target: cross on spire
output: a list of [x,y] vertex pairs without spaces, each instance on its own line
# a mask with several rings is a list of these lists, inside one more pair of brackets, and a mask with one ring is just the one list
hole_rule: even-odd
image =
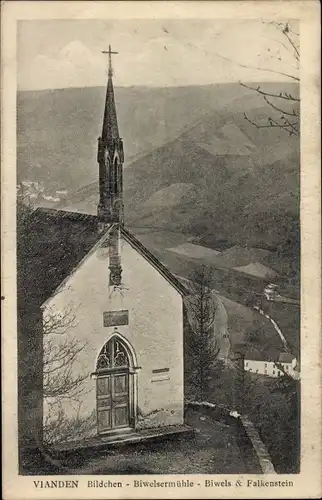
[[117,54],[119,53],[111,50],[111,45],[109,45],[109,47],[108,51],[102,51],[103,54],[108,54],[109,56],[109,63],[108,72],[108,76],[111,77],[113,76],[112,59],[112,54]]

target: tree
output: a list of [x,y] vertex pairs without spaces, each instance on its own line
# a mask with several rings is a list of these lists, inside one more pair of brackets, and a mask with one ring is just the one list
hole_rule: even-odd
[[233,375],[232,396],[233,408],[238,410],[243,414],[245,410],[245,374],[244,365],[246,346],[242,343],[234,345],[234,349],[232,355],[232,361],[234,369]]
[[201,266],[191,274],[190,290],[191,294],[188,300],[188,312],[190,327],[189,335],[187,337],[186,342],[189,359],[189,370],[196,393],[201,400],[205,400],[208,396],[209,382],[213,374],[219,352],[219,348],[216,341],[214,331],[214,323],[216,311],[216,307],[212,293],[212,273],[210,268],[206,266]]
[[[73,371],[79,355],[86,347],[86,342],[81,342],[70,333],[77,326],[75,309],[69,304],[62,312],[47,310],[43,320],[43,399],[47,410],[44,425],[44,440],[47,445],[59,442],[65,442],[73,439],[92,422],[92,417],[88,419],[83,419],[78,415],[82,402],[82,398],[85,392],[84,382],[88,377],[88,372]],[[71,403],[76,410],[76,418],[69,418],[64,409],[64,402]]]
[[[275,379],[268,377],[267,380],[263,380],[263,376],[258,378],[258,382],[256,383],[257,375],[245,374],[245,409],[247,413],[253,421],[268,449],[277,472],[282,473],[295,473],[299,472],[300,459],[300,385],[299,381],[295,380],[282,370],[283,375]],[[282,368],[278,363],[278,369]]]
[[[285,91],[277,92],[271,92],[264,90],[262,86],[253,87],[244,83],[240,83],[242,86],[255,92],[268,104],[272,111],[272,115],[268,116],[267,121],[263,123],[251,119],[247,113],[244,113],[245,119],[250,123],[259,129],[266,128],[277,128],[285,131],[292,135],[300,135],[300,98],[293,93]],[[278,48],[275,54],[271,48],[268,48],[268,52],[271,58],[283,62],[283,54],[290,53],[294,62],[294,73],[289,73],[268,68],[257,68],[264,71],[268,71],[285,77],[290,81],[300,83],[299,71],[300,57],[299,34],[291,26],[289,22],[282,22],[272,21],[265,24],[271,24],[276,29],[278,34],[282,35],[280,40],[274,40],[278,42]]]
[[[76,316],[76,310],[73,304],[67,304],[62,311],[57,311],[47,308],[45,314],[37,316],[41,324],[39,331],[34,321],[34,315],[32,311],[40,310],[38,302],[33,297],[33,277],[31,273],[35,262],[41,266],[41,259],[48,258],[39,249],[39,242],[34,236],[34,231],[38,229],[34,227],[33,216],[34,209],[26,192],[20,187],[17,192],[17,263],[19,322],[20,328],[19,338],[20,352],[19,362],[21,375],[19,384],[23,386],[20,390],[21,394],[36,395],[41,389],[44,404],[47,410],[44,426],[44,443],[49,444],[61,441],[68,441],[80,433],[80,428],[90,424],[89,419],[82,420],[79,416],[79,410],[84,392],[84,382],[88,377],[88,373],[83,373],[74,369],[79,355],[86,347],[86,343],[80,341],[73,335],[73,331],[77,325]],[[67,401],[73,404],[76,409],[76,417],[72,419],[68,418],[64,410],[64,405]],[[42,385],[34,375],[34,371],[40,364],[43,374]],[[43,443],[39,435],[33,437],[41,448]]]
[[245,343],[235,347],[236,357],[236,387],[235,385],[237,408],[242,413],[247,414],[254,423],[268,449],[275,467],[279,473],[295,473],[299,471],[300,455],[300,382],[291,377],[281,362],[273,361],[276,367],[282,374],[276,378],[268,377],[244,371],[243,363],[247,346],[251,346],[269,362],[274,360],[265,354],[265,349],[253,336],[246,335]]

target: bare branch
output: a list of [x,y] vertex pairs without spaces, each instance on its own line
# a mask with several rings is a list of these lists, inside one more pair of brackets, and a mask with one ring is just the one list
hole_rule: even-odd
[[46,309],[43,319],[43,331],[44,335],[55,334],[53,333],[62,335],[68,332],[71,328],[75,328],[77,326],[76,317],[76,312],[74,307],[70,304],[65,307],[64,311],[62,312],[55,311],[51,309]]
[[217,56],[223,59],[233,63],[237,65],[246,69],[254,69],[271,73],[287,77],[287,78],[292,79],[296,81],[300,81],[300,78],[294,75],[280,71],[269,68],[264,68],[256,66],[251,65],[247,65],[240,63],[220,54],[216,53]]
[[264,96],[264,99],[266,103],[272,107],[272,108],[281,113],[284,115],[292,116],[294,117],[298,117],[299,115],[299,113],[296,113],[293,107],[292,113],[289,112],[284,109],[280,108],[275,105],[270,101],[268,100],[266,96]]
[[[74,398],[83,392],[82,384],[88,376],[87,372],[76,376],[73,375],[73,366],[78,356],[86,347],[87,343],[80,343],[77,339],[64,336],[62,341],[57,342],[57,333],[52,338],[47,330],[47,337],[44,343],[44,359],[43,363],[44,379],[43,389],[45,398],[51,398],[55,397],[66,398]],[[60,320],[55,320],[54,323],[56,327]]]
[[298,37],[300,35],[289,28],[289,23],[280,23],[275,21],[271,21],[271,22],[265,24],[271,24],[276,26],[279,30],[287,39],[292,48],[294,53],[294,56],[299,62],[300,58],[299,47],[297,46],[290,36],[289,33],[291,33]]
[[298,62],[300,59],[300,54],[298,49],[295,45],[291,38],[289,37],[288,33],[284,30],[283,29],[283,33],[286,37],[293,48],[294,50],[294,55]]
[[240,85],[248,89],[256,92],[264,96],[271,97],[279,99],[284,99],[290,101],[300,102],[300,99],[293,96],[293,95],[286,92],[275,93],[270,93],[262,90],[260,86],[256,88],[250,86],[241,82],[239,82]]
[[44,432],[46,445],[50,445],[62,442],[67,442],[75,440],[79,436],[91,431],[96,425],[95,416],[95,412],[93,412],[87,417],[83,418],[80,411],[81,407],[81,403],[79,403],[76,415],[72,418],[68,418],[63,409],[60,405],[55,403],[56,404],[51,404],[50,410],[45,419],[44,426]]
[[289,47],[280,40],[273,38],[267,37],[268,39],[273,41],[277,43],[283,47],[286,51],[292,54],[292,51],[290,47]]
[[285,23],[276,21],[272,21],[268,22],[263,21],[264,24],[272,24],[282,29],[284,29],[286,25],[288,27],[288,31],[292,33],[297,36],[299,36],[299,33],[296,32],[289,27],[289,23]]
[[[75,366],[81,353],[87,346],[87,342],[81,342],[70,334],[77,325],[76,308],[71,304],[67,304],[62,311],[57,311],[53,308],[47,307],[43,313],[42,324],[43,343],[42,347],[43,393],[43,398],[50,412],[45,416],[50,423],[45,429],[51,435],[50,440],[56,440],[63,434],[68,437],[72,432],[72,424],[76,425],[75,431],[79,430],[83,424],[79,414],[73,422],[63,413],[63,405],[66,401],[73,406],[79,405],[86,390],[85,382],[90,374],[81,371]],[[32,245],[34,241],[30,237],[33,221],[32,214],[33,210],[23,199],[24,194],[23,187],[17,197],[17,219],[18,247],[19,257],[23,256],[25,267],[18,266],[19,279],[24,283],[24,279],[28,272],[28,265],[31,260],[36,258],[39,263],[39,249]],[[31,367],[35,360],[35,350],[39,348],[32,334],[29,339],[29,348],[22,362]],[[26,295],[30,291],[26,289]]]
[[[287,92],[265,92],[259,85],[255,88],[241,82],[240,85],[259,94],[264,100],[269,107],[280,114],[279,118],[269,116],[267,119],[267,123],[258,123],[249,118],[245,112],[244,116],[247,121],[258,129],[271,128],[278,128],[287,132],[291,135],[300,135],[300,122],[299,118],[300,112],[295,108],[290,109],[275,103],[274,99],[291,103],[292,102],[299,103],[300,99]],[[265,22],[264,20],[264,24],[271,24],[284,36],[284,42],[278,41],[287,51],[293,55],[297,68],[299,67],[300,55],[300,51],[298,43],[292,35],[298,36],[298,34],[291,29],[288,22],[281,22],[273,21]],[[298,82],[301,79],[297,76],[273,70],[266,68],[267,71],[274,72],[277,74],[281,74]],[[279,61],[283,59],[278,56]]]
[[52,373],[72,364],[78,354],[86,347],[87,343],[82,344],[77,341],[67,339],[64,345],[55,346],[47,341],[44,347],[44,371],[46,374]]
[[244,113],[244,116],[246,120],[254,126],[259,129],[270,128],[277,128],[284,129],[290,133],[290,135],[298,135],[299,133],[298,126],[298,122],[293,122],[293,123],[286,119],[284,123],[280,123],[270,117],[268,117],[268,123],[266,124],[259,124],[253,121],[248,117],[246,113]]

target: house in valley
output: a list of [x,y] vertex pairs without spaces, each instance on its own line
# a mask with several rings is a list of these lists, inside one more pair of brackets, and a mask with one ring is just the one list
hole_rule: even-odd
[[244,365],[244,370],[253,373],[260,375],[263,375],[276,378],[286,374],[295,379],[299,379],[300,375],[298,369],[298,365],[296,357],[290,353],[286,352],[282,352],[273,360],[260,351],[253,349],[248,349],[245,354]]

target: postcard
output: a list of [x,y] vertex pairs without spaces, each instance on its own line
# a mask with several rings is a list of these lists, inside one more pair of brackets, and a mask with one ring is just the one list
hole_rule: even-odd
[[2,3],[2,248],[4,500],[40,499],[249,498],[319,498],[321,493],[321,343],[320,106],[319,4],[314,1],[123,2],[19,1]]

